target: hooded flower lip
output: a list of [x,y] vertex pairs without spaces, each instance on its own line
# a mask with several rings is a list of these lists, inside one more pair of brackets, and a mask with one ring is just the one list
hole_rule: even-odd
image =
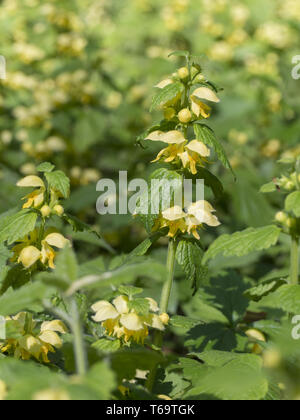
[[55,247],[61,249],[65,248],[65,247],[71,242],[62,235],[58,233],[50,233],[52,234],[48,234],[42,242],[41,259],[41,260],[43,264],[48,264],[49,268],[55,269],[54,258],[55,260],[56,254],[56,253],[52,247],[54,246]]
[[184,147],[185,151],[179,154],[179,157],[181,160],[184,168],[188,168],[193,175],[197,175],[197,165],[203,166],[204,162],[207,162],[207,159],[210,155],[210,151],[206,145],[202,142],[198,140],[193,140]]
[[41,251],[39,251],[36,247],[32,246],[28,246],[28,247],[23,248],[19,256],[18,261],[18,262],[23,264],[23,266],[27,269],[31,267],[33,265],[40,259],[41,255]]
[[131,340],[142,344],[149,334],[148,327],[164,330],[167,323],[162,321],[167,319],[160,320],[159,315],[150,312],[159,312],[159,308],[155,300],[148,298],[145,299],[149,302],[149,307],[150,311],[147,315],[138,314],[135,310],[131,310],[129,305],[130,299],[126,296],[122,295],[114,299],[112,304],[103,300],[96,303],[92,306],[92,310],[96,313],[93,317],[95,322],[101,322],[108,335],[117,337],[119,339],[123,339],[127,343]]
[[44,200],[44,196],[46,189],[45,185],[43,181],[40,177],[32,175],[33,176],[28,176],[20,180],[17,184],[18,187],[27,188],[38,188],[31,193],[24,197],[24,200],[28,200],[27,201],[23,206],[23,208],[28,208],[33,207],[37,208],[41,206],[43,204]]
[[174,238],[179,231],[186,233],[192,234],[198,241],[200,238],[198,230],[204,224],[209,226],[216,227],[221,224],[218,219],[214,214],[215,210],[211,205],[211,204],[204,200],[200,200],[195,203],[190,204],[185,211],[179,206],[175,206],[162,212],[162,214],[154,228],[156,230],[168,227],[169,231],[168,236]]
[[67,333],[67,329],[63,322],[59,320],[48,321],[43,323],[40,328],[40,332],[36,334],[34,331],[35,329],[36,323],[33,319],[29,328],[26,326],[27,314],[26,312],[21,312],[15,316],[7,318],[7,322],[12,321],[17,322],[19,331],[22,337],[16,339],[12,338],[0,342],[0,351],[3,353],[13,354],[15,358],[26,360],[28,360],[33,357],[37,360],[45,363],[49,363],[48,354],[50,352],[54,353],[56,349],[62,348],[62,341],[58,333],[63,334]]
[[165,79],[156,85],[155,86],[156,88],[163,89],[167,86],[173,83],[173,80],[169,78],[167,79]]
[[159,131],[159,130],[151,133],[147,136],[145,140],[158,141],[163,142],[169,144],[180,144],[186,141],[185,137],[184,137],[183,133],[177,130],[173,130],[168,132]]
[[201,87],[197,89],[196,89],[191,96],[192,108],[193,113],[198,117],[201,115],[202,117],[206,119],[210,117],[211,113],[211,107],[204,103],[203,100],[206,100],[211,102],[218,103],[220,102],[220,99],[219,99],[214,91],[206,87]]

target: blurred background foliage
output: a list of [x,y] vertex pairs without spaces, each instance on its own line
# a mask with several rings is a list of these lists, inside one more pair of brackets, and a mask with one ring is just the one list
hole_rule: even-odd
[[[222,101],[214,110],[212,126],[223,143],[237,176],[237,181],[217,163],[212,169],[222,180],[225,190],[223,197],[215,203],[222,226],[215,231],[204,233],[203,240],[206,246],[218,235],[252,226],[256,227],[271,223],[276,211],[282,208],[282,200],[278,192],[266,197],[259,193],[260,186],[285,170],[277,164],[278,159],[297,156],[300,152],[299,142],[300,120],[299,82],[292,78],[292,57],[299,54],[300,4],[298,0],[213,0],[72,0],[0,0],[0,53],[7,59],[7,79],[0,84],[0,214],[17,204],[21,194],[14,185],[20,176],[34,173],[39,162],[51,161],[71,177],[72,193],[67,210],[97,228],[117,253],[127,253],[146,237],[145,230],[130,216],[97,216],[95,206],[97,197],[96,184],[101,177],[117,178],[119,170],[127,170],[129,178],[147,177],[156,166],[150,163],[157,148],[152,145],[144,149],[136,144],[136,138],[160,117],[149,112],[154,85],[183,64],[177,57],[167,58],[173,50],[188,50],[199,59],[205,74],[225,91],[220,94]],[[214,259],[210,268],[212,276],[223,275],[202,288],[193,301],[182,272],[178,269],[176,286],[173,292],[171,310],[212,323],[207,327],[197,326],[187,338],[185,330],[175,332],[183,336],[174,344],[180,352],[184,343],[191,350],[204,350],[203,340],[210,340],[209,348],[219,350],[246,349],[245,337],[228,330],[227,320],[241,320],[247,309],[253,311],[266,310],[267,303],[249,305],[242,292],[259,280],[287,275],[288,269],[288,243],[283,237],[281,243],[266,253],[256,253],[239,259],[219,257]],[[100,242],[83,245],[81,241],[76,247],[80,262],[108,253]],[[162,281],[140,278],[137,283],[146,289],[146,295],[158,298]],[[158,261],[165,261],[164,243],[160,240],[150,255]],[[123,257],[118,256],[110,263],[117,267]],[[236,310],[232,310],[234,295],[238,303]]]

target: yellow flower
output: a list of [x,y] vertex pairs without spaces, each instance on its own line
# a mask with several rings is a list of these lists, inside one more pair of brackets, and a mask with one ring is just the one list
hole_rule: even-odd
[[43,181],[40,177],[33,175],[24,178],[20,180],[17,184],[18,187],[27,188],[34,188],[39,187],[31,193],[24,197],[27,201],[23,206],[23,208],[28,208],[33,207],[37,208],[41,206],[43,204],[45,191],[46,190],[45,185]]
[[46,236],[42,242],[41,259],[41,260],[44,265],[48,264],[49,267],[53,269],[55,268],[54,262],[55,256],[56,258],[56,253],[52,247],[54,246],[55,247],[61,249],[65,248],[70,242],[62,235],[58,233],[51,233]]
[[5,382],[4,383],[1,379],[0,382],[0,401],[2,401],[6,398],[7,392],[7,388]]
[[62,345],[62,341],[57,333],[65,334],[68,330],[61,320],[52,321],[43,323],[38,334],[34,332],[36,325],[36,321],[30,319],[29,314],[25,312],[21,312],[15,316],[7,317],[7,322],[14,322],[16,328],[21,336],[17,338],[10,338],[0,343],[0,351],[3,353],[13,354],[15,358],[19,359],[28,360],[32,358],[45,363],[49,363],[48,354],[50,352],[55,353],[55,348],[59,349]]
[[219,103],[221,99],[219,99],[214,91],[206,87],[201,87],[197,89],[196,89],[191,96],[192,108],[193,113],[198,117],[202,116],[202,117],[206,119],[210,117],[211,112],[211,108],[206,104],[202,101],[205,100],[212,102]]
[[36,247],[32,246],[28,246],[28,247],[23,248],[20,254],[18,259],[18,263],[22,263],[25,268],[27,269],[31,267],[33,265],[40,259],[41,255],[41,251],[39,251]]
[[184,168],[188,168],[193,175],[197,174],[197,167],[196,169],[197,164],[204,167],[204,162],[208,162],[206,158],[210,156],[210,151],[207,147],[203,142],[197,140],[193,140],[184,147],[185,151],[179,154],[181,160]]
[[[92,318],[97,322],[101,322],[108,335],[117,337],[119,339],[123,339],[125,343],[132,341],[143,344],[149,333],[148,327],[150,327],[161,330],[165,330],[166,318],[160,319],[159,315],[149,312],[149,315],[140,315],[135,311],[129,309],[129,297],[122,295],[113,300],[112,304],[107,301],[99,301],[92,306],[92,310],[97,314]],[[157,303],[152,298],[147,298],[150,311],[155,312],[159,310]]]
[[176,236],[179,232],[192,234],[196,239],[200,239],[198,231],[204,224],[215,227],[220,225],[218,218],[213,214],[215,210],[206,200],[201,200],[197,202],[189,205],[185,212],[180,206],[175,206],[164,211],[163,210],[161,217],[157,221],[154,227],[154,231],[160,229],[167,227],[169,228],[168,236],[172,238]]

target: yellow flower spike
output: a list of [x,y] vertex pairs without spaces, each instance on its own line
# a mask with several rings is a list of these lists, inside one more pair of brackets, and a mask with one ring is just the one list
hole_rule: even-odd
[[0,381],[0,401],[2,401],[6,398],[7,392],[7,387],[5,383],[1,379]]
[[40,259],[41,255],[41,253],[36,247],[32,246],[28,246],[28,247],[22,249],[22,250],[19,256],[18,261],[20,263],[27,269],[31,267],[33,265]]
[[175,130],[167,132],[157,131],[152,132],[148,135],[145,140],[158,141],[163,142],[169,144],[179,144],[186,141],[186,140],[182,132]]

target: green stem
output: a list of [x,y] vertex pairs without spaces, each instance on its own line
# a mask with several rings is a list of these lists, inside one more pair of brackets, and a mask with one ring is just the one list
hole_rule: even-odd
[[[169,302],[173,283],[175,266],[175,259],[177,246],[177,242],[170,238],[169,244],[167,262],[167,274],[168,272],[167,278],[162,290],[161,300],[160,304],[160,308],[163,313],[168,311]],[[157,371],[158,365],[155,365],[149,374],[146,382],[146,386],[150,393],[152,392],[153,386],[155,382]],[[156,330],[154,338],[154,346],[161,349],[163,342],[163,332]]]
[[72,299],[70,303],[71,308],[72,324],[72,330],[74,337],[74,349],[76,364],[77,372],[79,376],[84,376],[87,372],[87,359],[86,357],[84,341],[82,327],[77,305],[75,299]]
[[290,280],[291,284],[296,285],[298,284],[299,278],[299,238],[295,236],[292,236],[291,241],[291,269]]

